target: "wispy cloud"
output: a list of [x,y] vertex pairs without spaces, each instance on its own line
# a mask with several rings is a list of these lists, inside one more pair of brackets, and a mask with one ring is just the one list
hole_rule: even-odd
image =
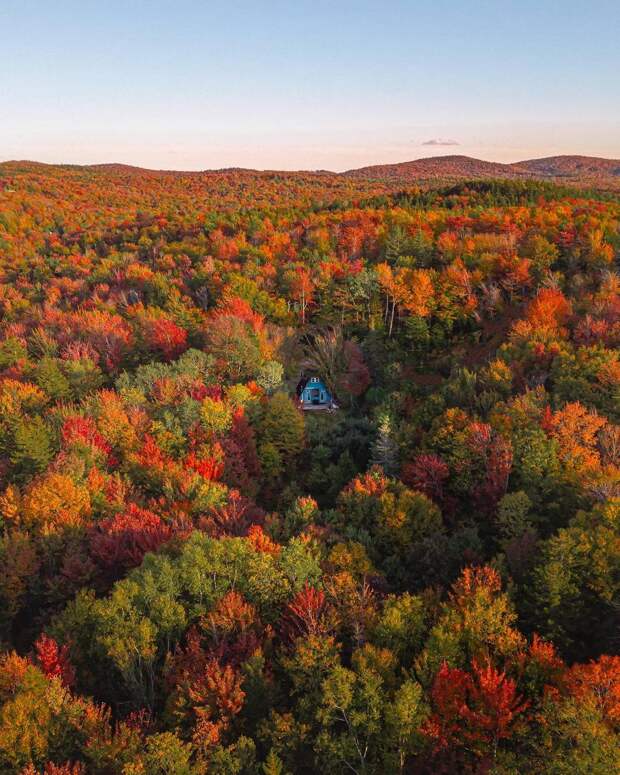
[[438,138],[434,138],[421,143],[424,146],[458,146],[459,142],[454,140]]

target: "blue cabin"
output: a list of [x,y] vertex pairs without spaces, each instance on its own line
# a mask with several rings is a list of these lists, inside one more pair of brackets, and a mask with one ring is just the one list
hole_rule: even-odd
[[302,379],[298,385],[297,392],[302,408],[311,410],[336,408],[332,395],[322,380],[318,377],[311,377],[308,379]]

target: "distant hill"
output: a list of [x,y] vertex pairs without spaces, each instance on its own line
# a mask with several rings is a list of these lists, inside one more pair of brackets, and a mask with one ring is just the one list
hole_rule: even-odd
[[538,175],[557,177],[620,177],[620,160],[574,155],[563,155],[529,160],[518,162],[513,166],[519,169],[524,169]]
[[374,165],[346,171],[343,176],[355,179],[366,178],[371,178],[409,182],[427,179],[480,178],[523,178],[534,177],[535,173],[525,170],[521,170],[518,165],[505,164],[485,161],[462,155],[448,155],[424,158],[406,162],[382,165]]
[[507,164],[486,161],[462,155],[448,155],[418,159],[400,163],[381,165],[374,165],[346,171],[341,175],[354,179],[371,179],[407,183],[429,180],[449,180],[483,178],[560,180],[577,184],[590,184],[616,188],[620,186],[620,160],[571,155],[528,160]]
[[576,155],[555,156],[509,163],[492,162],[463,155],[444,155],[390,164],[366,166],[340,173],[323,170],[280,171],[276,170],[258,170],[235,167],[196,171],[153,170],[120,163],[110,163],[87,165],[51,165],[28,160],[0,162],[0,174],[37,173],[52,169],[59,169],[77,173],[86,171],[126,178],[162,176],[166,181],[169,176],[206,179],[225,177],[239,179],[266,178],[281,180],[318,179],[344,182],[349,181],[351,185],[375,183],[393,190],[395,187],[416,184],[482,179],[545,180],[579,186],[586,186],[620,190],[620,160]]

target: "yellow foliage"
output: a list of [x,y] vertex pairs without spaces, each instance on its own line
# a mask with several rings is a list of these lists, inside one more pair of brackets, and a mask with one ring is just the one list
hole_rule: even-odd
[[111,445],[124,451],[135,449],[138,445],[138,437],[119,396],[111,391],[103,391],[98,395],[97,418],[98,430]]
[[23,498],[23,509],[22,513],[24,524],[41,526],[45,531],[66,526],[79,526],[90,512],[91,508],[90,494],[88,488],[81,484],[77,484],[67,475],[60,473],[51,473],[33,482],[28,491]]
[[22,413],[22,411],[36,411],[41,409],[47,403],[48,398],[44,392],[34,384],[21,382],[13,379],[3,379],[0,383],[0,415],[7,417]]
[[405,269],[398,273],[397,280],[396,295],[403,307],[411,314],[415,316],[426,317],[430,314],[434,296],[434,288],[430,271],[423,269]]
[[21,499],[18,488],[13,485],[9,485],[5,491],[0,497],[0,514],[4,520],[13,524],[18,524],[20,519]]

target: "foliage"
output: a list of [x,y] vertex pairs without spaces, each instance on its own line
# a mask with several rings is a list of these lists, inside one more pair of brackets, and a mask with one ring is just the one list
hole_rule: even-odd
[[[0,772],[51,775],[370,773],[602,773],[619,770],[618,602],[620,589],[620,281],[615,270],[620,244],[620,203],[612,193],[570,189],[533,181],[470,181],[444,188],[320,173],[156,173],[127,168],[46,167],[21,161],[0,168]],[[293,395],[300,373],[321,376],[335,398],[338,409],[303,413]]]

